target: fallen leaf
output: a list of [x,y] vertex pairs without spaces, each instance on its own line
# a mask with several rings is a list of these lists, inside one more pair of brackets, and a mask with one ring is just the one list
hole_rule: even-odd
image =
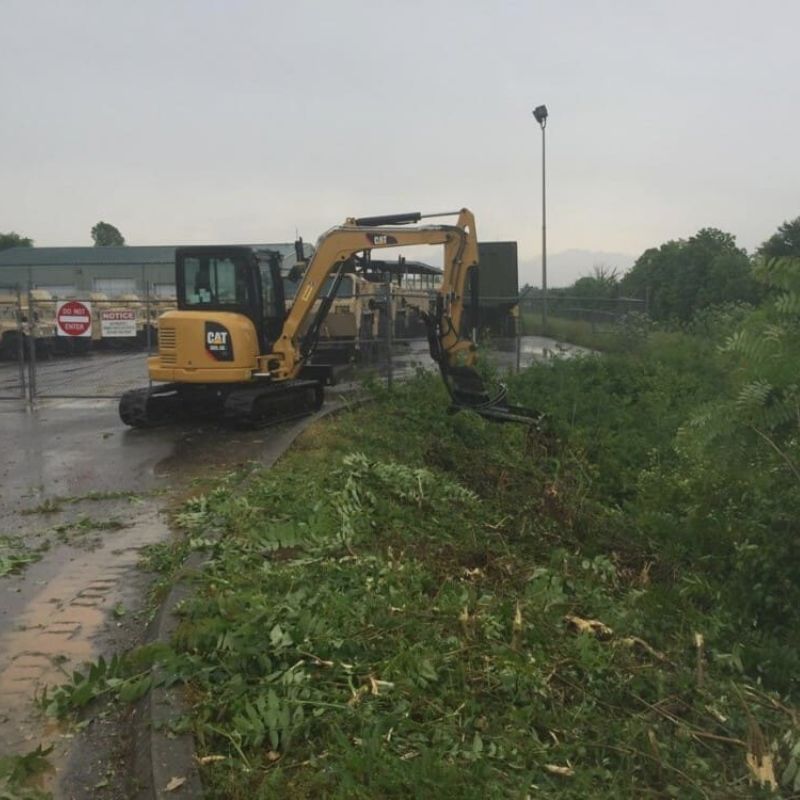
[[630,647],[638,647],[640,648],[655,658],[660,661],[667,661],[666,656],[661,652],[656,650],[645,641],[638,637],[633,636],[631,637],[626,637],[621,640],[622,643]]
[[165,791],[170,792],[174,791],[180,788],[186,781],[186,777],[172,777],[165,788]]
[[550,764],[545,764],[544,767],[546,771],[552,774],[564,777],[568,777],[574,775],[574,770],[570,765],[565,766]]
[[759,784],[768,786],[773,791],[777,790],[778,786],[774,773],[774,768],[771,754],[764,754],[759,756],[749,751],[746,755],[746,761],[752,775]]
[[473,578],[484,577],[484,572],[478,567],[472,569],[468,568],[464,568],[464,573],[467,578]]
[[694,637],[694,641],[696,648],[696,681],[699,688],[704,684],[704,656],[703,652],[704,642],[704,638],[702,634],[698,632],[695,632]]
[[353,706],[358,705],[361,701],[362,697],[369,692],[369,688],[365,685],[362,685],[355,690],[351,690],[351,697],[348,701],[348,705]]
[[575,615],[567,614],[564,619],[581,633],[588,633],[596,636],[599,638],[608,638],[613,636],[613,630],[608,626],[599,620],[587,619],[582,618]]
[[727,723],[728,719],[724,714],[712,706],[707,704],[705,707],[708,712],[719,722],[723,724]]
[[523,628],[523,618],[519,602],[517,601],[514,615],[512,623],[512,637],[511,646],[513,650],[518,650],[521,644]]
[[196,758],[197,762],[201,765],[206,765],[208,764],[220,762],[225,760],[227,756],[221,755],[209,755],[205,756]]

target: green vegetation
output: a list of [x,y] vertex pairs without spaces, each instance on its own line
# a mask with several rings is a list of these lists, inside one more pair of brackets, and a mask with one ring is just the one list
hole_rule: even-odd
[[549,315],[546,327],[542,322],[540,313],[524,312],[522,316],[522,336],[534,335],[550,337],[560,342],[566,342],[602,352],[618,351],[625,348],[629,339],[620,336],[620,327],[612,322],[600,323]]
[[99,220],[91,229],[91,235],[94,245],[99,247],[108,246],[122,246],[126,243],[124,237],[116,226]]
[[133,503],[138,501],[152,493],[145,493],[129,491],[94,491],[82,495],[64,496],[55,496],[46,498],[37,506],[22,510],[23,515],[45,514],[58,513],[64,510],[65,506],[74,505],[85,502],[99,502],[113,500],[126,499]]
[[597,350],[606,351],[616,328],[612,325],[600,325],[583,320],[570,319],[549,315],[547,326],[543,325],[540,313],[536,312],[523,312],[521,326],[523,335],[534,335],[551,337],[561,342],[567,342]]
[[163,655],[157,646],[146,646],[139,649],[135,654],[122,657],[116,655],[108,662],[102,657],[84,673],[74,672],[69,681],[55,689],[45,688],[37,700],[40,707],[51,716],[64,717],[70,712],[78,710],[101,698],[112,696],[123,703],[134,702],[144,695],[150,688],[152,684],[151,668],[156,655]]
[[26,545],[22,537],[18,536],[0,535],[0,578],[23,570],[28,565],[41,559],[41,549],[32,549]]
[[100,531],[117,531],[129,526],[129,523],[126,523],[116,518],[100,519],[96,519],[86,515],[82,515],[76,519],[58,525],[53,528],[54,532],[63,540],[68,539],[70,534],[79,534]]
[[764,258],[800,257],[800,216],[792,220],[783,222],[774,234],[759,247],[758,254]]
[[46,800],[50,795],[38,790],[34,785],[42,774],[53,769],[47,758],[52,749],[39,746],[34,750],[22,755],[0,756],[0,800]]
[[[748,337],[731,337],[727,353],[718,355],[713,341],[684,334],[678,342],[648,343],[622,355],[559,362],[522,373],[514,387],[516,396],[548,412],[548,430],[492,425],[468,414],[446,416],[444,392],[433,377],[421,377],[391,394],[379,393],[374,404],[313,428],[276,470],[256,475],[242,492],[232,481],[188,506],[181,522],[204,547],[222,533],[184,613],[174,652],[165,654],[161,674],[185,682],[211,797],[444,797],[605,796],[750,797],[755,770],[793,785],[792,752],[800,749],[792,698],[796,690],[799,598],[791,529],[799,496],[788,439],[774,425],[747,439],[745,454],[728,406],[713,410],[720,398],[738,398],[751,377],[732,368]],[[120,689],[128,700],[149,686],[147,673],[126,660],[75,679],[47,699],[50,710],[60,713]],[[716,412],[723,438],[688,434]],[[710,458],[716,447],[734,447],[738,458]],[[715,321],[720,342],[727,322]],[[171,554],[158,559],[174,570]]]
[[32,247],[34,243],[32,239],[28,237],[24,237],[12,231],[8,233],[0,233],[0,251],[16,247]]
[[[573,344],[603,353],[628,353],[646,346],[661,349],[683,341],[682,331],[656,325],[644,315],[635,312],[624,315],[619,321],[592,322],[580,319],[569,319],[551,314],[545,327],[542,322],[540,313],[524,312],[522,318],[522,335],[533,335],[546,336],[561,342]],[[690,332],[699,332],[694,325]]]
[[657,320],[677,319],[688,320],[700,309],[728,302],[754,302],[758,300],[758,287],[753,277],[749,258],[744,250],[737,247],[734,236],[713,228],[705,228],[687,240],[674,240],[644,252],[620,282],[620,290],[625,295],[639,297],[649,294],[649,313]]
[[[539,323],[541,296],[536,289],[528,294],[528,305],[534,304],[536,313],[529,313],[525,332],[558,336],[566,323],[568,340],[585,345],[592,338],[601,341],[616,320],[635,309],[631,301],[640,301],[639,313],[646,312],[651,319],[659,323],[687,325],[703,310],[727,304],[757,305],[764,297],[764,286],[757,280],[758,265],[764,260],[800,256],[800,216],[780,225],[775,233],[763,243],[752,257],[738,245],[733,235],[715,228],[704,228],[687,239],[670,240],[641,254],[629,271],[620,277],[616,271],[597,265],[592,274],[580,278],[571,287],[549,290],[548,303],[552,323],[545,332]],[[567,325],[574,320],[582,320],[575,326]],[[591,337],[584,330],[590,326]]]
[[433,379],[421,379],[363,410],[320,427],[284,463],[284,470],[263,474],[243,495],[226,488],[208,497],[194,532],[224,531],[178,638],[194,709],[192,722],[204,754],[224,756],[206,768],[214,794],[227,797],[279,793],[295,796],[521,796],[530,791],[559,796],[752,796],[754,770],[793,786],[798,734],[792,702],[796,687],[800,576],[794,574],[798,491],[796,410],[791,364],[796,362],[791,265],[776,262],[760,275],[776,299],[754,316],[734,306],[696,319],[698,335],[632,336],[626,353],[558,363],[524,372],[514,387],[517,398],[547,411],[550,429],[526,436],[522,428],[496,428],[468,415],[443,416],[441,391]]
[[189,548],[204,547],[211,555],[185,605],[173,649],[140,651],[74,679],[45,698],[50,711],[62,715],[99,697],[135,698],[153,682],[146,665],[159,661],[158,680],[184,683],[191,712],[182,725],[194,732],[210,798],[529,797],[792,797],[800,790],[800,727],[796,702],[800,684],[800,392],[795,372],[800,355],[800,264],[784,259],[764,263],[755,271],[766,300],[756,312],[736,304],[706,309],[677,332],[617,329],[618,352],[536,366],[513,379],[513,398],[546,412],[543,429],[493,425],[468,413],[447,416],[445,392],[435,377],[423,374],[391,393],[375,389],[375,402],[312,427],[274,470],[253,473],[245,486],[233,479],[188,504],[178,519],[188,534],[182,546],[150,550],[149,558],[171,575]]

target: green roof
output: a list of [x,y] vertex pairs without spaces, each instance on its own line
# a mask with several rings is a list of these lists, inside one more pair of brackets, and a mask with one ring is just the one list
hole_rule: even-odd
[[[158,265],[173,265],[176,245],[169,246],[122,246],[100,247],[15,247],[0,252],[0,267],[31,267],[102,266],[116,265],[123,266]],[[245,245],[253,248],[277,250],[282,253],[286,261],[293,262],[295,252],[293,243]],[[306,253],[310,253],[311,249],[308,244],[304,245]]]

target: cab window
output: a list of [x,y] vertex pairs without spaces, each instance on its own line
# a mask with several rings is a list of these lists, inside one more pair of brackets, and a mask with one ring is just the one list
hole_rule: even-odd
[[211,256],[186,256],[183,261],[183,307],[249,306],[249,286],[247,265],[244,261],[233,258],[219,258]]

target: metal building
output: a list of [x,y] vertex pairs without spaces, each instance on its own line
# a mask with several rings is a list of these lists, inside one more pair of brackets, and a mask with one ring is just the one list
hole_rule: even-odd
[[[0,252],[0,286],[40,289],[46,290],[56,299],[85,297],[92,293],[101,293],[111,298],[129,294],[166,298],[175,297],[174,256],[177,245],[164,246],[66,247],[16,247]],[[276,250],[282,253],[284,270],[290,269],[296,261],[294,243],[248,245],[252,247]],[[304,245],[304,251],[307,256],[313,252],[311,245]]]

